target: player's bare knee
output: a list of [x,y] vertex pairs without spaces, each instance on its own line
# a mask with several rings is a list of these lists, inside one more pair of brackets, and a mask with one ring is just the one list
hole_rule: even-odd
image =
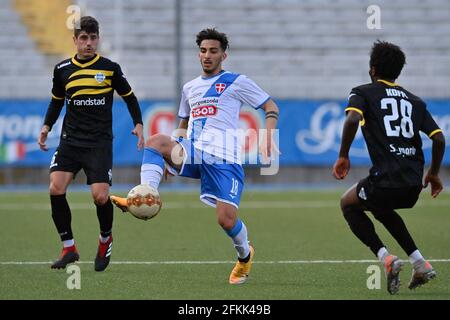
[[177,143],[173,142],[169,136],[162,134],[155,134],[146,140],[145,146],[149,148],[152,148],[158,151],[162,154],[165,159],[172,159],[172,152],[173,144]]
[[50,195],[62,195],[66,193],[66,189],[64,185],[58,184],[54,182],[51,182],[49,186],[49,191]]
[[165,144],[166,136],[158,133],[158,134],[153,135],[147,139],[145,143],[145,147],[152,148],[157,150],[161,152]]
[[231,230],[234,226],[234,220],[228,217],[218,217],[218,223],[223,229],[227,230]]
[[219,225],[226,230],[230,230],[233,228],[236,221],[236,214],[232,214],[234,213],[226,210],[219,210],[217,213],[217,220]]
[[108,194],[104,193],[97,193],[99,194],[94,194],[92,195],[94,203],[97,205],[103,205],[107,202],[109,198]]

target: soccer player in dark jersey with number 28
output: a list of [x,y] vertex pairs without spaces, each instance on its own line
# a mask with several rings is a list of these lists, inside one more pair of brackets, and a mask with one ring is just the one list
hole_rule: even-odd
[[[344,179],[350,169],[349,150],[360,123],[373,165],[367,178],[363,179],[346,191],[341,200],[341,206],[344,216],[352,231],[379,259],[383,263],[387,279],[387,288],[390,294],[397,293],[400,285],[399,276],[403,263],[398,257],[390,254],[376,233],[373,224],[364,211],[370,211],[384,226],[407,254],[413,266],[413,273],[408,288],[413,289],[427,282],[436,276],[436,272],[428,261],[421,255],[404,222],[394,209],[413,208],[423,187],[431,183],[431,194],[434,198],[440,193],[443,187],[438,175],[445,148],[445,137],[426,108],[426,104],[418,97],[394,83],[405,63],[405,55],[399,47],[390,43],[377,41],[373,46],[370,59],[370,75],[373,82],[352,89],[346,110],[347,115],[344,125],[339,157],[333,166],[333,176],[338,179]],[[432,154],[431,165],[425,176],[422,187],[424,159],[419,131],[424,132],[432,141]]]
[[48,133],[56,121],[65,103],[66,111],[59,144],[50,164],[50,193],[52,217],[63,244],[63,250],[60,257],[51,267],[59,269],[79,259],[71,228],[71,213],[66,197],[66,191],[68,186],[78,172],[83,169],[87,177],[87,184],[91,186],[92,197],[96,206],[100,229],[99,245],[95,262],[95,271],[104,271],[110,260],[112,245],[113,206],[109,198],[109,190],[112,180],[112,106],[114,89],[125,101],[135,126],[133,132],[138,138],[138,149],[142,148],[144,143],[141,111],[137,99],[122,72],[120,66],[96,53],[99,37],[99,24],[94,18],[86,16],[80,19],[79,26],[74,29],[74,42],[77,48],[77,53],[73,58],[65,60],[56,65],[53,76],[52,98],[38,140],[41,149],[47,151],[46,141]]

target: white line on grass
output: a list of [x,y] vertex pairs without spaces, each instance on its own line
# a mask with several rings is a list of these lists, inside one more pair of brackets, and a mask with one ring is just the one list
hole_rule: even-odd
[[[378,263],[378,260],[281,260],[279,261],[254,261],[255,264],[343,264],[374,263]],[[232,264],[236,261],[111,261],[110,264],[123,265],[180,265],[187,264],[185,265],[194,264]],[[0,265],[44,265],[54,263],[51,261],[5,261],[0,263]],[[450,259],[431,259],[427,261],[434,262],[445,262],[449,263]],[[77,264],[93,264],[93,261],[78,261]]]
[[[337,201],[269,201],[258,202],[256,201],[247,201],[240,204],[240,208],[247,208],[259,209],[264,208],[278,208],[282,209],[299,208],[312,208],[333,207],[337,207]],[[22,211],[30,210],[34,211],[43,210],[50,210],[51,208],[48,203],[31,204],[27,203],[2,203],[0,206],[0,210]],[[184,202],[179,201],[175,202],[163,202],[163,209],[191,209],[210,208],[199,201],[188,201]],[[95,208],[94,204],[74,202],[75,203],[69,203],[71,209],[78,210],[89,210]]]
[[[301,201],[290,201],[243,201],[240,206],[241,209],[262,209],[266,208],[273,209],[320,208],[338,208],[338,201],[313,201],[309,200]],[[47,203],[36,203],[32,204],[28,203],[0,203],[0,212],[5,213],[8,211],[35,211],[50,210],[50,205]],[[198,201],[176,201],[174,202],[167,202],[163,203],[163,209],[193,209],[210,208]],[[415,207],[450,207],[450,200],[436,200],[434,201],[418,202]],[[76,210],[88,210],[95,209],[95,204],[75,202],[70,204],[71,209]]]

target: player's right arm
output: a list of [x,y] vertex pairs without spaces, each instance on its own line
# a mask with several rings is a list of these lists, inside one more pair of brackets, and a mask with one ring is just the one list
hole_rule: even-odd
[[186,88],[184,87],[183,86],[179,107],[178,116],[180,120],[178,127],[173,134],[174,137],[180,137],[187,138],[187,131],[190,115],[190,108],[186,93],[185,92]]
[[353,89],[349,96],[348,106],[345,110],[347,114],[344,124],[339,154],[338,158],[333,166],[332,173],[336,179],[344,179],[348,173],[350,169],[349,151],[358,129],[359,125],[364,123],[365,100],[362,95],[357,89]]
[[181,118],[178,127],[175,131],[173,136],[187,138],[187,131],[189,120],[189,118]]
[[[177,129],[175,129],[172,135],[174,138],[178,138],[181,137],[185,139],[187,138],[187,130],[188,126],[189,118],[181,118]],[[173,174],[168,170],[166,166],[165,165],[164,172],[164,179],[167,180],[168,176],[173,176]]]
[[65,101],[65,90],[59,76],[57,68],[55,66],[53,74],[53,79],[52,98],[49,104],[45,117],[44,123],[39,134],[38,139],[38,144],[41,150],[45,151],[49,150],[45,143],[48,135],[59,116]]
[[337,179],[344,179],[348,173],[350,169],[349,151],[359,126],[359,123],[362,117],[355,111],[349,111],[345,120],[343,129],[342,138],[339,154],[339,156],[335,163],[333,167],[333,176]]
[[[183,87],[181,98],[179,106],[178,116],[180,119],[179,123],[178,128],[173,131],[172,136],[174,139],[181,137],[185,139],[187,138],[187,130],[189,122],[190,114],[190,108],[185,92],[185,88]],[[169,175],[174,175],[168,170],[166,166],[164,169],[164,177],[166,181]]]

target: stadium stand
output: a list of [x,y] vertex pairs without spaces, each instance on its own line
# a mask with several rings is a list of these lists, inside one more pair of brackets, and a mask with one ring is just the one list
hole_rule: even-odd
[[48,95],[50,89],[49,76],[50,69],[46,61],[46,57],[36,49],[35,43],[28,35],[28,30],[22,22],[19,14],[14,8],[13,0],[3,0],[0,9],[0,28],[2,32],[0,35],[0,58],[2,62],[0,66],[0,98],[30,98],[43,97],[44,93]]
[[38,2],[39,1],[15,0],[15,9],[19,12],[22,21],[28,28],[28,33],[37,45],[38,50],[46,55],[57,55],[62,56],[71,55],[73,51],[73,42],[71,38],[72,33],[68,28],[60,27],[65,25],[67,20],[67,9],[72,3],[68,0],[54,0]]

